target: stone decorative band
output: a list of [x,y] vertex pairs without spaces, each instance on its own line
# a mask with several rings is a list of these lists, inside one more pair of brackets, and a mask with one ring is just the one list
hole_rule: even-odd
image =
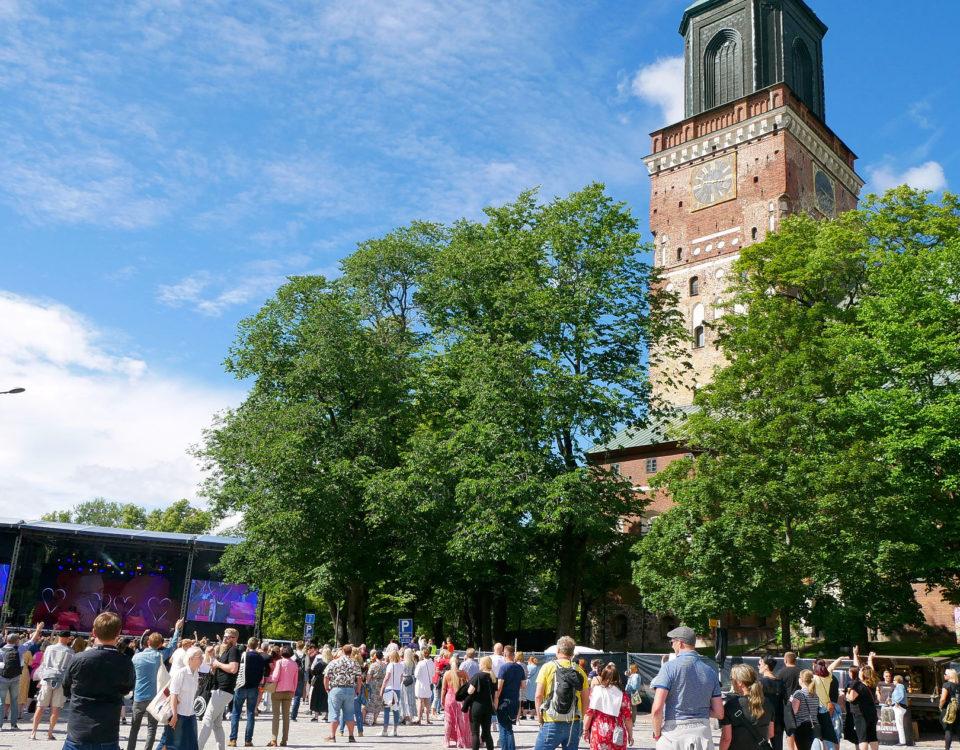
[[703,159],[720,155],[728,150],[782,130],[789,132],[801,142],[821,163],[824,167],[854,195],[858,195],[864,184],[863,180],[838,157],[806,123],[792,114],[787,106],[783,106],[709,135],[643,158],[651,176]]

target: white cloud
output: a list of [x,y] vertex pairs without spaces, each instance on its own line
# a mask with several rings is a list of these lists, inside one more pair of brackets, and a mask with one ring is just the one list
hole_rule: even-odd
[[34,519],[47,510],[71,508],[75,503],[98,496],[156,506],[184,497],[195,499],[201,472],[186,450],[201,439],[202,429],[209,425],[215,412],[238,403],[243,396],[239,389],[215,388],[154,372],[140,357],[113,351],[104,332],[74,311],[61,305],[0,292],[0,320],[5,325],[0,340],[0,388],[26,387],[26,393],[0,397],[0,516]]
[[935,161],[929,161],[920,165],[909,168],[901,172],[896,171],[888,165],[876,167],[869,169],[870,181],[872,189],[878,192],[883,192],[891,188],[902,185],[906,185],[919,190],[926,190],[937,192],[946,189],[947,182],[944,170],[941,164]]
[[309,255],[295,254],[283,258],[254,261],[248,263],[234,273],[220,274],[216,277],[208,271],[202,270],[189,275],[174,283],[158,287],[157,298],[161,303],[174,308],[187,307],[207,316],[218,317],[226,310],[232,307],[262,300],[274,293],[291,275],[320,274],[332,279],[340,272],[334,267],[310,267],[311,259]]
[[650,104],[660,108],[665,124],[676,123],[684,118],[684,57],[679,56],[660,59],[639,69],[629,83],[629,92]]

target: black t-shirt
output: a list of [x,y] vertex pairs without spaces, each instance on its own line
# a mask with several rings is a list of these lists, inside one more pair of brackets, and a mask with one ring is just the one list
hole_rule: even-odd
[[135,671],[132,661],[112,647],[99,646],[78,654],[69,664],[64,679],[64,688],[71,696],[67,731],[68,739],[77,744],[116,744],[119,740],[120,712],[124,697],[135,685]]
[[782,681],[776,677],[759,677],[763,689],[765,697],[773,707],[773,714],[776,727],[782,728],[784,724],[784,711],[785,693]]
[[262,655],[255,649],[247,649],[244,653],[241,659],[241,664],[235,684],[237,688],[255,688],[259,686],[264,677],[266,665],[266,661]]
[[495,692],[495,687],[492,679],[488,673],[484,672],[479,672],[471,678],[469,684],[475,688],[473,695],[473,707],[483,710],[493,711],[493,699]]
[[860,712],[867,721],[876,721],[877,713],[876,706],[873,696],[873,691],[864,683],[858,679],[848,683],[847,690],[854,690],[857,694],[857,698],[850,702],[852,709]]
[[756,719],[751,712],[748,697],[744,696],[732,696],[724,702],[724,716],[720,723],[721,727],[727,725],[732,726],[732,738],[730,750],[757,750],[758,742],[755,738],[766,739],[769,734],[769,724],[773,719],[774,711],[773,706],[768,699],[764,699],[764,712],[760,719]]
[[776,675],[783,683],[785,695],[791,696],[800,688],[799,677],[801,671],[799,667],[795,666],[784,666]]
[[[221,669],[217,669],[214,678],[214,688],[231,693],[235,691],[238,676],[237,673],[228,673]],[[239,664],[240,658],[239,649],[235,645],[228,648],[226,652],[221,656],[216,659],[226,664],[231,663],[235,663]]]

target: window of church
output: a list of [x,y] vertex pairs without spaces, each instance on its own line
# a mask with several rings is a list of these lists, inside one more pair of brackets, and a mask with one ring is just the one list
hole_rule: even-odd
[[677,261],[681,261],[683,256],[682,248],[677,248],[676,253],[676,259]]
[[656,473],[657,469],[657,458],[647,458],[645,462],[645,469],[647,474],[651,474]]
[[724,29],[717,33],[707,47],[704,57],[705,107],[711,109],[739,98],[743,96],[743,52],[739,33],[732,29]]
[[699,325],[694,330],[694,348],[703,348],[705,345],[705,329],[703,325]]
[[689,285],[689,296],[698,296],[700,293],[700,284],[698,276],[694,276],[690,278]]

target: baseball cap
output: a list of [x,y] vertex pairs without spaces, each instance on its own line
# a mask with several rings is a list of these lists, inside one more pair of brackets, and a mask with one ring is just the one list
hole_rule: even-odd
[[675,628],[667,633],[667,638],[671,640],[678,640],[690,646],[695,646],[696,642],[696,635],[694,630],[685,626],[682,626]]

